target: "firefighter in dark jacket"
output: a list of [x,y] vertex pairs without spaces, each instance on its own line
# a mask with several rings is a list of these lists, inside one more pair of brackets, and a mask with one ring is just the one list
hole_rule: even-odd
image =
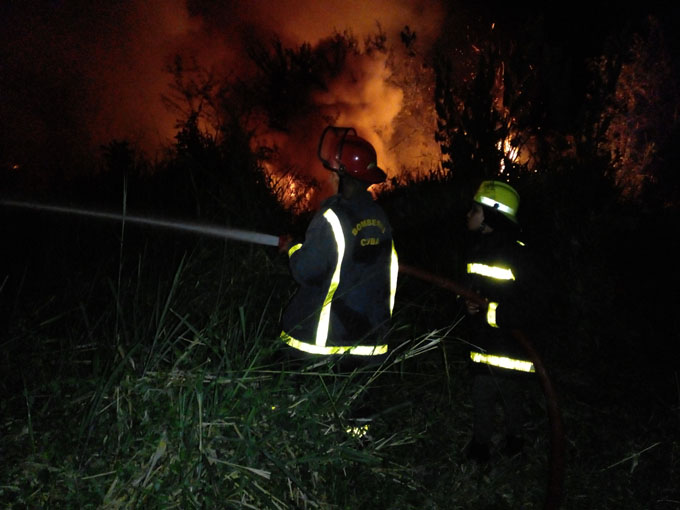
[[373,199],[367,187],[385,180],[386,175],[377,165],[376,153],[372,145],[350,128],[327,127],[321,138],[318,154],[324,166],[336,176],[338,192],[323,202],[308,226],[303,243],[288,248],[290,271],[299,287],[283,313],[281,339],[291,358],[331,358],[349,367],[382,362],[387,357],[388,349],[385,336],[394,305],[398,270],[398,262],[389,221],[384,211]]
[[524,246],[518,239],[519,229],[517,218],[519,195],[510,185],[499,181],[483,181],[474,197],[472,206],[467,215],[467,228],[472,237],[466,258],[467,287],[477,292],[488,301],[486,308],[470,300],[465,301],[472,333],[470,359],[473,378],[472,386],[473,414],[473,436],[467,447],[467,457],[479,461],[489,461],[495,425],[496,402],[501,402],[505,420],[505,440],[502,450],[504,454],[513,455],[521,451],[523,443],[522,435],[524,386],[528,374],[534,372],[533,364],[529,361],[520,344],[511,336],[510,331],[526,323],[527,297],[522,291],[525,281]]

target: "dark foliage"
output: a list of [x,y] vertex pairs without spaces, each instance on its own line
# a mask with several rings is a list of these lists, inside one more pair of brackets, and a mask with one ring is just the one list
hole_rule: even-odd
[[[438,76],[437,109],[445,172],[399,186],[379,197],[392,221],[401,261],[457,280],[464,218],[474,186],[482,178],[496,176],[501,160],[522,198],[520,213],[523,237],[543,278],[538,286],[548,310],[532,333],[559,392],[567,426],[568,452],[565,508],[670,508],[677,503],[678,444],[678,379],[676,346],[680,325],[673,309],[680,286],[673,242],[680,225],[677,204],[677,144],[664,142],[656,183],[636,200],[623,200],[609,170],[609,161],[600,149],[608,121],[601,114],[611,99],[619,67],[619,54],[609,55],[603,81],[594,82],[573,142],[557,129],[541,138],[538,173],[511,164],[496,143],[508,134],[507,114],[494,108],[497,70],[504,63],[503,103],[520,126],[535,126],[543,117],[530,85],[534,78],[519,51],[506,53],[491,45],[480,51],[476,71],[468,80],[457,81],[449,62],[442,61]],[[12,398],[1,401],[9,430],[27,419],[26,408],[40,414],[35,430],[79,431],[76,455],[57,442],[43,452],[46,466],[64,457],[67,468],[99,475],[112,467],[97,464],[94,439],[108,439],[103,448],[115,451],[104,413],[95,417],[95,407],[78,407],[86,382],[103,386],[117,379],[116,364],[138,345],[141,362],[128,372],[139,377],[155,353],[154,335],[166,330],[162,319],[166,296],[177,289],[180,312],[169,311],[181,339],[196,340],[211,370],[229,372],[231,357],[217,354],[219,342],[239,338],[247,351],[245,325],[262,321],[264,337],[276,335],[275,316],[287,296],[285,263],[273,253],[175,233],[2,209],[0,236],[12,247],[2,251],[0,392]],[[236,89],[187,86],[178,71],[178,89],[189,106],[165,160],[151,165],[126,141],[114,141],[103,148],[104,169],[50,190],[47,196],[82,205],[238,226],[274,233],[303,228],[310,214],[294,217],[277,201],[241,120],[251,112]],[[382,425],[391,432],[416,426],[423,431],[412,447],[393,453],[424,485],[409,492],[408,507],[448,508],[453,483],[493,509],[519,507],[524,500],[535,500],[536,472],[543,469],[545,411],[533,400],[538,423],[531,425],[537,450],[529,461],[501,465],[500,470],[525,469],[531,474],[512,486],[524,474],[471,471],[457,458],[466,436],[463,323],[433,355],[406,361],[386,382],[380,395],[409,405]],[[278,44],[273,54],[251,50],[267,76],[256,96],[269,99],[271,125],[282,130],[305,102],[305,94],[323,84],[319,77],[335,68],[306,47],[290,52]],[[462,316],[456,296],[405,276],[398,292],[398,333],[404,341],[450,325]],[[127,419],[124,409],[117,411],[127,448],[136,449],[131,430],[152,426],[140,415]],[[380,477],[358,478],[363,470],[350,475],[379,502],[392,500]],[[269,462],[258,454],[258,423],[248,421],[246,438],[234,443],[259,462]],[[201,113],[213,107],[220,112],[214,136],[200,128]],[[345,492],[344,478],[335,478],[329,492],[339,501],[355,501],[363,495]],[[163,414],[160,421],[175,424],[177,413],[146,397],[134,399]],[[164,363],[183,359],[182,345],[169,333],[170,348],[157,357]],[[194,262],[176,287],[173,282],[188,253]],[[59,486],[47,467],[39,472],[45,487]],[[331,45],[324,54],[342,59],[345,44]],[[52,411],[55,398],[64,409],[79,409],[80,415]],[[242,399],[255,398],[257,388],[244,384]],[[311,443],[323,440],[317,427],[312,436],[300,434]],[[133,462],[121,468],[121,479],[130,479]],[[100,500],[108,485],[88,496]],[[184,474],[178,471],[172,482],[180,485]],[[180,422],[180,440],[190,443]],[[259,289],[250,285],[259,272]],[[85,461],[72,469],[74,457]],[[324,458],[337,462],[336,451]],[[217,469],[206,461],[210,475]],[[668,129],[677,137],[677,124]]]

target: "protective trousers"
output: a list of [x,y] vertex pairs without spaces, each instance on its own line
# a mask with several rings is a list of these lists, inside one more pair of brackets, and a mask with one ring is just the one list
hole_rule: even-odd
[[489,445],[496,427],[495,423],[497,415],[496,407],[499,402],[502,406],[506,430],[506,435],[520,437],[523,421],[523,386],[522,382],[512,377],[503,376],[496,373],[479,373],[474,375],[472,390],[472,396],[474,409],[473,420],[473,435],[476,442],[480,444]]

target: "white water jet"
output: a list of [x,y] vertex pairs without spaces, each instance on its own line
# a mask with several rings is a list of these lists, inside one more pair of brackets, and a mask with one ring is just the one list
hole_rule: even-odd
[[270,246],[279,246],[279,236],[227,227],[172,220],[167,220],[131,215],[110,213],[73,207],[49,205],[39,203],[8,200],[0,200],[0,204],[5,206],[16,207],[84,216],[95,218],[141,224],[183,231],[187,231],[220,238]]

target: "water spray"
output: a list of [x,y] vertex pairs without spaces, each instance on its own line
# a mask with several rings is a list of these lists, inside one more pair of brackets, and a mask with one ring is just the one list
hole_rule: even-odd
[[95,210],[83,209],[74,207],[47,205],[38,203],[9,200],[0,200],[1,205],[12,207],[18,207],[36,210],[84,216],[93,218],[126,222],[197,233],[204,235],[256,244],[271,246],[278,246],[281,237],[269,234],[226,227],[188,222],[159,219],[132,215],[111,213]]

